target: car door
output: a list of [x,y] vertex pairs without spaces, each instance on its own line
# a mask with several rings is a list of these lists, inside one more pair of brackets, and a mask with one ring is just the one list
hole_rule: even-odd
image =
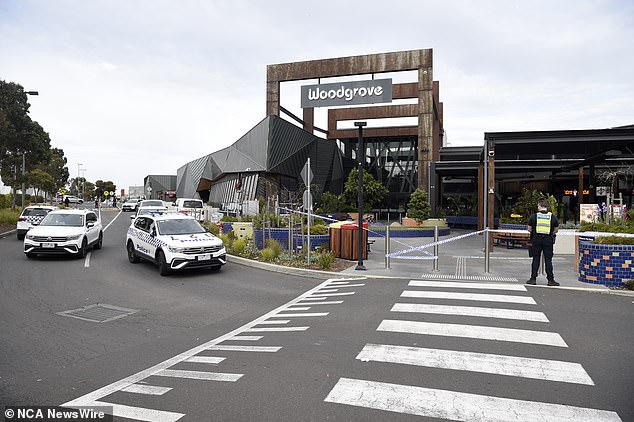
[[99,228],[97,224],[98,219],[95,213],[90,212],[86,214],[86,220],[87,236],[89,244],[92,244],[96,242],[99,236]]
[[154,256],[152,252],[150,242],[151,238],[149,233],[149,229],[150,223],[148,218],[143,216],[139,216],[134,220],[135,235],[133,241],[135,248],[137,252],[148,257],[153,258]]

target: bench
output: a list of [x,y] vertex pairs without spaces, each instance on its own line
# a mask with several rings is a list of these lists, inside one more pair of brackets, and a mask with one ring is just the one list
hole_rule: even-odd
[[507,233],[501,232],[493,232],[493,238],[494,244],[501,246],[505,244],[507,249],[512,249],[518,247],[526,247],[530,240],[530,235],[527,233],[519,233],[511,232]]

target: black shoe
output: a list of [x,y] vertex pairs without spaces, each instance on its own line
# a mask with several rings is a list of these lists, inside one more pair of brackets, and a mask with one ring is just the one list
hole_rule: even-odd
[[536,280],[537,279],[531,278],[525,282],[525,284],[532,285],[536,285]]
[[551,281],[548,281],[547,285],[550,286],[560,286],[560,283],[559,283],[554,280],[549,280]]

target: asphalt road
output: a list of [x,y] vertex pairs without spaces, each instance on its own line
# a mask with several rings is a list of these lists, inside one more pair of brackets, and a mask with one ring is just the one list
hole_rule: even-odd
[[[92,253],[87,265],[86,260],[51,258],[27,260],[14,236],[0,240],[0,318],[0,404],[81,405],[105,403],[114,407],[116,414],[148,420],[228,421],[367,420],[512,420],[634,421],[632,362],[634,358],[634,298],[510,285],[455,285],[444,282],[419,283],[404,279],[322,280],[281,275],[228,263],[220,272],[194,271],[161,278],[152,263],[128,264],[123,244],[130,216],[122,213],[105,232],[103,249]],[[137,310],[131,315],[100,324],[56,314],[94,304],[105,304]],[[116,214],[104,212],[104,225]]]

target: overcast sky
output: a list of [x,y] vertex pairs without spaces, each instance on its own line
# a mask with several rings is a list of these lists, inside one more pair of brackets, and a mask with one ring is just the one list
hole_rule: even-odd
[[[499,131],[603,128],[634,123],[634,1],[612,1],[482,1],[371,1],[320,1],[104,0],[0,0],[0,78],[40,92],[38,97],[29,97],[32,117],[49,132],[54,146],[64,149],[72,178],[77,176],[78,163],[82,163],[87,180],[112,180],[120,188],[141,184],[147,174],[176,174],[176,169],[194,159],[229,146],[266,116],[266,65],[308,60],[426,48],[433,48],[433,77],[440,82],[440,95],[444,105],[444,127],[451,145],[481,145],[484,132]],[[282,87],[282,105],[301,116],[297,86]]]

